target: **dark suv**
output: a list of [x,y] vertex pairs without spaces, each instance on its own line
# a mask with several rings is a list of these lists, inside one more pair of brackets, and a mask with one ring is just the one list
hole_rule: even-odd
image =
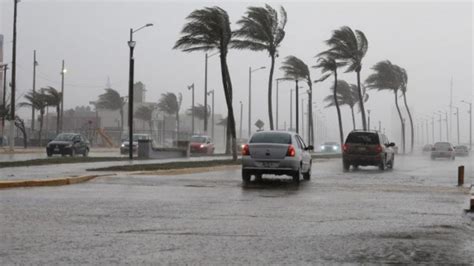
[[369,131],[355,130],[350,132],[343,147],[343,167],[345,171],[349,170],[351,164],[355,169],[359,166],[365,166],[369,165],[378,166],[380,170],[385,170],[385,168],[393,169],[394,161],[394,152],[392,148],[395,144],[389,142],[386,136],[377,131]]

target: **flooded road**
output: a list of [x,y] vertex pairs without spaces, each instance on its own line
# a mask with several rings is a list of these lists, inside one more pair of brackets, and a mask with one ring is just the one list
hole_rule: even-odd
[[472,217],[463,213],[468,206],[469,187],[457,188],[457,165],[466,165],[466,184],[473,181],[472,158],[458,158],[454,161],[431,161],[427,156],[413,156],[398,156],[394,170],[382,172],[373,167],[364,167],[343,174],[339,159],[314,161],[312,179],[294,186],[289,177],[265,176],[263,181],[242,185],[239,167],[220,168],[196,171],[190,170],[137,174],[120,174],[116,176],[98,178],[90,182],[72,186],[0,190],[0,231],[2,238],[0,245],[0,264],[113,264],[171,264],[276,264],[405,263],[474,264],[474,230]]

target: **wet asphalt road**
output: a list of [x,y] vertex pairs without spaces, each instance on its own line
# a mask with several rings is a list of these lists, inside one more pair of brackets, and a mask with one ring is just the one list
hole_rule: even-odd
[[422,156],[404,157],[398,156],[394,170],[385,172],[369,167],[347,173],[342,173],[339,160],[315,160],[312,180],[296,186],[286,177],[265,176],[262,182],[242,185],[239,168],[206,172],[196,171],[179,175],[122,175],[98,178],[90,182],[71,186],[0,190],[0,264],[201,264],[278,264],[403,263],[474,264],[474,232],[472,216],[465,215],[463,209],[467,208],[468,189],[456,187],[456,166],[466,164],[466,184],[473,181],[472,158],[458,158],[454,161],[432,161]]

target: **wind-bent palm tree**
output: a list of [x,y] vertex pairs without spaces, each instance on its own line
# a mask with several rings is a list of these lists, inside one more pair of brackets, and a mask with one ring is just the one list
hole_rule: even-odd
[[104,93],[100,95],[96,105],[99,108],[115,111],[119,111],[121,119],[120,130],[121,130],[120,134],[124,133],[123,132],[124,124],[124,112],[123,108],[126,103],[124,97],[120,96],[120,94],[115,90],[111,88],[106,88]]
[[343,66],[347,66],[346,73],[354,71],[357,73],[357,83],[359,94],[359,107],[361,112],[363,129],[367,130],[367,122],[365,112],[362,89],[360,82],[360,72],[362,68],[362,61],[368,49],[368,42],[364,32],[357,30],[353,31],[350,27],[344,26],[339,29],[334,31],[331,38],[325,42],[331,48],[324,52],[320,53],[320,55],[325,55],[333,58],[336,60],[340,60]]
[[47,98],[48,106],[51,106],[56,108],[57,117],[56,120],[56,134],[59,134],[60,116],[60,111],[62,96],[61,92],[58,91],[54,88],[50,86],[46,88],[44,88]]
[[412,153],[414,148],[414,133],[413,120],[407,103],[406,96],[408,78],[407,73],[405,69],[398,66],[399,65],[394,65],[394,67],[398,74],[401,82],[400,87],[400,89],[402,93],[404,101],[404,104],[410,121],[411,137],[410,153]]
[[342,121],[341,113],[339,103],[337,99],[338,86],[337,73],[337,69],[344,63],[338,62],[333,58],[329,57],[318,57],[318,64],[312,67],[317,68],[321,68],[321,71],[324,76],[321,79],[323,80],[331,75],[334,75],[333,97],[337,111],[339,127],[340,137],[340,142],[341,148],[344,143],[344,137]]
[[45,94],[43,89],[40,92],[36,91],[31,91],[27,93],[24,97],[27,101],[26,102],[22,102],[18,105],[22,106],[26,106],[31,107],[39,111],[40,117],[39,122],[40,120],[40,127],[38,132],[39,144],[41,146],[43,123],[44,120],[45,110],[48,105],[48,95]]
[[398,93],[402,85],[401,75],[393,64],[389,60],[385,60],[377,63],[372,67],[375,73],[371,74],[366,80],[367,87],[371,89],[375,89],[379,91],[383,91],[386,90],[394,92],[395,102],[396,108],[400,118],[401,126],[402,145],[403,153],[405,153],[405,128],[404,119],[400,110],[398,102]]
[[151,133],[152,129],[152,115],[155,108],[154,106],[140,106],[135,112],[134,117],[135,117],[148,123],[150,131]]
[[[165,114],[172,115],[174,114],[176,118],[176,123],[177,141],[179,137],[180,126],[179,128],[179,114],[181,106],[182,100],[182,95],[180,92],[178,96],[176,94],[169,92],[162,94],[157,106],[159,110],[165,113]],[[165,130],[165,118],[163,121],[163,132],[167,132]]]
[[[280,69],[284,71],[284,78],[289,79],[293,79],[297,81],[299,80],[306,81],[309,88],[308,110],[309,115],[308,116],[308,144],[313,146],[314,141],[312,131],[313,133],[312,104],[312,83],[313,83],[311,78],[309,69],[307,65],[300,59],[294,56],[287,56],[282,63]],[[296,96],[296,110],[298,110],[298,96]],[[298,90],[295,91],[298,92]]]
[[[197,118],[201,120],[203,120],[210,117],[211,111],[210,113],[210,108],[209,104],[207,107],[207,111],[206,113],[206,108],[201,104],[196,105],[198,106],[194,106],[194,113]],[[193,107],[190,107],[187,111],[187,112],[190,116],[193,112]],[[207,117],[204,116],[208,115],[207,116]]]
[[267,51],[271,59],[271,65],[268,84],[268,110],[270,129],[273,130],[274,128],[272,110],[272,85],[275,59],[278,55],[278,48],[285,36],[285,28],[287,21],[287,15],[285,10],[282,6],[279,13],[269,5],[265,5],[265,7],[248,7],[246,14],[246,16],[239,20],[237,23],[241,28],[233,32],[234,39],[232,42],[232,48],[241,49],[248,49],[254,51]]
[[218,7],[206,7],[206,8],[195,10],[186,18],[188,22],[181,31],[182,35],[175,45],[173,49],[180,49],[186,52],[218,50],[219,52],[221,67],[221,73],[228,114],[228,129],[232,138],[232,151],[233,160],[237,160],[235,119],[234,115],[232,102],[233,94],[232,84],[227,62],[228,47],[231,40],[232,34],[230,27],[230,21],[226,11]]

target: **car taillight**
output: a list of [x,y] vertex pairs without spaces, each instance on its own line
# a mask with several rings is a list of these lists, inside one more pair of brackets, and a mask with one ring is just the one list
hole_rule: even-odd
[[286,156],[294,157],[296,153],[296,151],[293,145],[289,145]]
[[375,150],[377,153],[381,153],[383,150],[382,146],[381,145],[377,145],[375,148]]
[[242,155],[250,155],[249,149],[249,145],[247,144],[246,144],[242,146]]
[[349,150],[349,145],[347,144],[343,144],[343,150],[344,152],[348,152]]

